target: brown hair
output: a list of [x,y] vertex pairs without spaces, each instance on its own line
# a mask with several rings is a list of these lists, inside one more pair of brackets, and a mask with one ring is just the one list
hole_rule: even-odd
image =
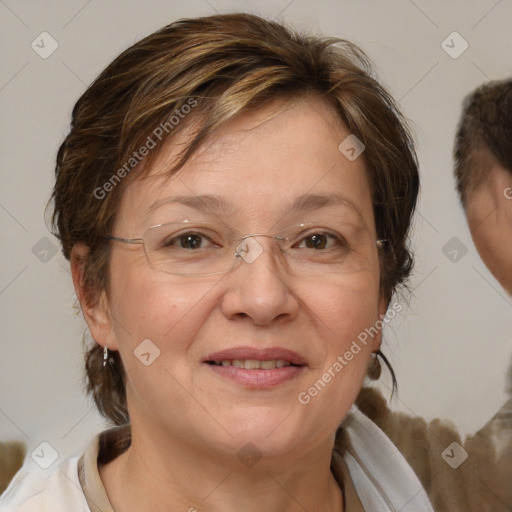
[[455,163],[454,172],[461,201],[465,207],[468,196],[480,185],[487,172],[496,161],[509,172],[512,173],[512,78],[502,81],[490,82],[482,85],[464,99],[461,118],[456,133],[454,149],[454,157]]
[[[365,145],[364,157],[368,167],[378,237],[388,240],[381,251],[381,292],[389,302],[395,290],[411,273],[413,259],[407,247],[407,236],[419,189],[417,163],[409,131],[394,102],[373,76],[370,63],[362,51],[348,41],[302,35],[277,23],[250,14],[231,14],[192,19],[182,19],[165,27],[128,48],[106,68],[80,98],[73,109],[71,130],[58,151],[56,167],[56,182],[52,197],[54,202],[53,227],[62,244],[64,256],[69,259],[74,243],[84,242],[90,250],[85,263],[85,287],[88,301],[97,300],[99,290],[108,292],[109,244],[107,238],[113,225],[123,186],[136,175],[141,177],[165,141],[195,120],[200,120],[191,140],[170,172],[178,170],[219,126],[246,110],[259,107],[278,98],[289,98],[314,93],[333,108],[341,120]],[[102,414],[117,425],[128,421],[124,369],[118,353],[114,351],[106,368],[102,368],[102,348],[95,343],[86,354],[87,389]],[[158,144],[154,151],[143,151],[154,142]]]

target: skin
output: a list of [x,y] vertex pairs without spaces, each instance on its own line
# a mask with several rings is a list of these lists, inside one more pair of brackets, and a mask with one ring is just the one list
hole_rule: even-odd
[[466,201],[466,214],[472,237],[481,258],[489,270],[509,295],[512,295],[512,174],[500,165],[491,155],[487,154],[487,158],[491,163],[486,177],[474,191],[470,193]]
[[[271,239],[258,239],[265,251],[252,263],[244,263],[226,275],[197,278],[174,276],[157,272],[148,265],[142,246],[112,243],[110,297],[103,294],[95,306],[87,306],[83,300],[82,269],[77,256],[86,254],[88,248],[77,243],[72,260],[73,279],[93,339],[101,345],[119,351],[128,374],[127,397],[132,429],[132,446],[99,472],[115,511],[131,511],[135,502],[139,511],[188,510],[258,511],[343,510],[342,493],[329,469],[335,432],[354,402],[362,384],[371,356],[381,345],[379,332],[309,404],[303,406],[296,398],[323,375],[364,329],[373,325],[388,308],[379,291],[379,270],[374,217],[364,157],[349,162],[337,147],[350,134],[321,100],[311,98],[291,103],[276,102],[262,109],[244,114],[226,124],[177,175],[169,179],[161,176],[180,148],[178,142],[186,137],[187,130],[171,145],[164,147],[150,170],[151,179],[133,181],[125,188],[113,234],[124,238],[139,237],[152,225],[197,216],[198,210],[185,206],[168,204],[145,216],[149,204],[176,194],[214,194],[226,199],[232,211],[215,215],[244,234],[273,232],[276,225],[299,222],[304,218],[341,212],[351,236],[350,256],[359,261],[353,271],[334,276],[291,276],[274,255]],[[252,390],[217,375],[203,360],[209,353],[238,346],[283,347],[300,353],[308,363],[298,376],[271,389]],[[302,194],[328,194],[338,190],[356,205],[283,217],[285,207]],[[151,366],[145,367],[132,353],[142,340],[150,338],[162,352]],[[250,441],[263,457],[250,469],[240,462],[236,453]]]

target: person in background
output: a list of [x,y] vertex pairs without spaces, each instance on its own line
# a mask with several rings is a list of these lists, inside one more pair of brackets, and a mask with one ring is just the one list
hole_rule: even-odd
[[[371,417],[390,438],[404,455],[420,478],[435,509],[440,511],[491,512],[512,510],[512,398],[477,433],[463,440],[455,427],[449,421],[436,419],[428,423],[422,418],[391,411],[381,396],[372,388],[363,388],[358,399],[359,408]],[[455,174],[457,187],[475,245],[483,261],[508,294],[512,294],[512,79],[483,84],[465,99],[454,145]],[[508,394],[512,396],[512,367],[508,379]]]
[[456,135],[454,151],[455,166],[454,171],[458,190],[475,245],[485,265],[510,296],[512,293],[512,77],[506,80],[487,83],[479,87],[465,99],[461,118]]

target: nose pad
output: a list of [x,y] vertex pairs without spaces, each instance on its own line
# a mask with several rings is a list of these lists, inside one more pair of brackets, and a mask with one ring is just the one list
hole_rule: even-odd
[[237,247],[235,253],[236,257],[243,259],[247,263],[253,263],[263,252],[263,247],[253,236],[245,237]]
[[255,234],[246,235],[237,247],[235,251],[235,255],[239,263],[241,259],[247,263],[253,263],[264,251],[264,246],[253,237],[263,237],[270,238],[270,252],[279,259],[283,252],[281,247],[279,241],[283,240],[283,237],[279,235]]

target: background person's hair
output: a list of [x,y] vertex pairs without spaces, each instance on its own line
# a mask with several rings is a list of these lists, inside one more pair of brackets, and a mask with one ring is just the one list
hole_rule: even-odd
[[[393,100],[375,79],[368,59],[358,47],[344,40],[301,35],[277,23],[247,14],[230,14],[178,21],[163,28],[127,49],[106,68],[80,98],[73,109],[71,130],[58,151],[56,167],[56,182],[53,193],[53,228],[62,245],[64,256],[69,260],[74,243],[82,242],[89,247],[89,254],[84,262],[86,301],[94,303],[102,290],[108,294],[110,245],[105,236],[111,232],[123,188],[130,181],[146,172],[165,140],[187,127],[194,126],[193,137],[169,173],[179,170],[214,131],[229,120],[249,109],[260,107],[277,99],[299,98],[312,94],[326,102],[339,118],[366,146],[363,156],[367,165],[378,238],[388,240],[380,252],[381,293],[389,302],[397,287],[405,282],[411,271],[413,262],[408,246],[408,233],[419,190],[417,162],[410,133]],[[129,421],[126,403],[125,374],[118,352],[111,352],[109,363],[103,368],[101,347],[94,343],[86,353],[87,392],[92,395],[100,413],[117,425]],[[119,182],[117,173],[156,131],[175,112],[180,116],[154,149]],[[197,102],[188,116],[184,106],[192,99]],[[114,185],[105,193],[98,193],[110,179]]]
[[469,196],[482,182],[492,166],[497,162],[505,169],[512,174],[512,79],[489,82],[479,87],[464,99],[462,112],[455,138],[454,153],[454,171],[457,188],[461,201],[464,207]]

